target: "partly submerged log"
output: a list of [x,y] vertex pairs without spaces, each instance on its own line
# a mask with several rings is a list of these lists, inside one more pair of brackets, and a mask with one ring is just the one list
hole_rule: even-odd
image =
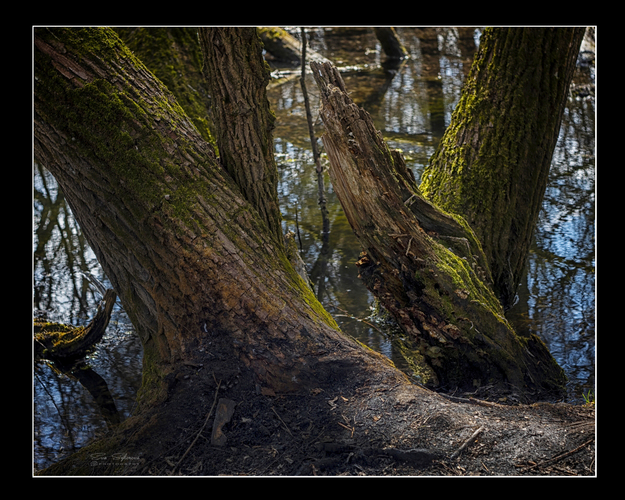
[[320,90],[323,107],[321,113],[326,132],[322,139],[330,161],[330,174],[334,188],[349,221],[364,250],[359,263],[361,277],[368,288],[394,317],[416,346],[415,352],[424,368],[423,381],[432,386],[472,391],[481,386],[493,386],[497,392],[511,392],[528,399],[562,393],[566,377],[542,341],[534,335],[526,338],[519,337],[505,318],[503,309],[490,287],[490,273],[480,244],[472,231],[462,218],[444,212],[423,198],[413,177],[398,152],[390,150],[367,112],[353,103],[336,68],[329,64],[313,63],[311,67]]
[[[294,67],[298,67],[301,63],[302,57],[302,42],[296,38],[285,30],[278,27],[258,27],[258,33],[266,50],[265,59],[276,65],[285,65]],[[309,48],[307,52],[307,56],[308,60],[319,62],[328,62],[326,58]]]
[[376,27],[374,30],[376,36],[381,45],[383,51],[387,59],[396,61],[404,59],[408,56],[408,52],[402,43],[393,27]]
[[35,358],[43,358],[52,360],[69,361],[82,357],[96,344],[100,341],[108,325],[113,307],[117,296],[114,290],[107,289],[95,315],[88,325],[79,327],[34,320],[34,352]]

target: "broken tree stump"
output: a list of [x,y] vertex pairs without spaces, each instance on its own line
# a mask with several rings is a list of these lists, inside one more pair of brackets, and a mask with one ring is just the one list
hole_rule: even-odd
[[423,368],[423,381],[427,386],[474,392],[478,387],[491,386],[494,394],[513,393],[526,400],[546,398],[562,394],[566,375],[537,336],[519,337],[506,319],[501,305],[492,290],[489,269],[478,239],[462,217],[445,213],[424,198],[399,152],[390,150],[368,113],[351,100],[338,70],[331,65],[312,62],[311,66],[322,100],[321,116],[326,130],[322,138],[330,163],[329,171],[333,186],[348,219],[364,250],[359,261],[360,276],[367,287],[394,318],[415,345],[412,356],[418,358]]

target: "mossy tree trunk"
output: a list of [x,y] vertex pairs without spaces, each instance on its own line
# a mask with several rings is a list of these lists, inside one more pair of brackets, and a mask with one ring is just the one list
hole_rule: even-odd
[[108,289],[104,294],[102,300],[98,305],[95,315],[85,327],[77,327],[44,321],[34,321],[34,352],[35,358],[43,358],[63,362],[71,362],[83,357],[102,339],[110,320],[111,315],[117,296],[114,290]]
[[424,196],[445,210],[462,215],[480,239],[493,277],[495,292],[506,309],[513,304],[522,275],[547,183],[553,150],[556,144],[569,87],[585,28],[488,28],[483,33],[479,49],[455,111],[437,150],[423,174],[420,189]]
[[[75,216],[136,329],[144,347],[143,386],[139,398],[145,408],[165,399],[171,380],[189,364],[201,364],[224,380],[243,372],[248,383],[270,392],[296,390],[337,374],[329,365],[346,353],[360,352],[363,358],[379,364],[379,358],[342,336],[333,320],[319,304],[308,285],[295,273],[275,235],[219,162],[211,145],[203,139],[166,88],[129,52],[118,37],[109,29],[35,29],[35,158],[54,174]],[[260,55],[252,45],[241,45],[240,49],[251,48],[254,58]],[[250,128],[260,124],[249,114]]]
[[364,250],[359,262],[361,279],[416,344],[415,354],[421,357],[421,365],[430,369],[423,373],[424,381],[434,385],[471,391],[480,386],[489,385],[502,392],[514,392],[522,396],[556,394],[562,390],[565,379],[562,370],[553,359],[544,344],[535,336],[525,339],[519,338],[505,318],[503,309],[491,289],[487,261],[477,238],[463,219],[440,210],[423,197],[399,153],[389,149],[367,112],[353,103],[337,70],[329,64],[310,63],[320,91],[323,105],[321,114],[326,130],[322,137],[330,162],[330,174],[334,188],[349,221]]
[[113,29],[127,46],[172,93],[190,118],[204,139],[214,144],[215,140],[211,131],[213,125],[210,119],[210,97],[206,81],[202,73],[203,56],[199,42],[197,27],[117,27]]

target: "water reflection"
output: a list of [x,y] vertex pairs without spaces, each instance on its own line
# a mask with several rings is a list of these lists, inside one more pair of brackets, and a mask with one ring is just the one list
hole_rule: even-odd
[[[53,177],[39,165],[35,165],[34,188],[34,290],[33,303],[36,314],[45,314],[53,321],[62,321],[74,324],[80,324],[89,318],[95,298],[93,290],[84,284],[86,280],[80,273],[94,271],[98,268],[97,260],[88,245]],[[96,275],[101,278],[101,272]]]
[[[529,329],[542,337],[571,380],[571,400],[579,399],[580,391],[594,387],[594,215],[594,99],[590,95],[569,100],[535,240],[529,260],[527,278],[522,284],[517,305],[509,314],[517,329]],[[380,48],[372,30],[364,28],[312,28],[308,30],[311,48],[345,67],[343,75],[354,100],[368,111],[392,148],[400,149],[418,179],[449,121],[477,45],[480,30],[471,28],[401,28],[397,29],[412,57],[394,70],[383,69]],[[401,354],[382,332],[366,322],[375,301],[359,280],[356,262],[361,249],[326,177],[327,201],[331,225],[325,238],[317,198],[316,175],[299,81],[295,78],[270,89],[270,100],[277,117],[275,152],[280,174],[279,193],[285,229],[294,231],[316,292],[325,307],[334,314],[342,329],[395,361],[399,367],[405,367]],[[33,385],[36,467],[44,467],[108,429],[113,408],[122,420],[130,414],[141,379],[141,346],[124,312],[117,306],[104,338],[83,367],[102,377],[97,383],[112,399],[101,402],[85,380],[46,362],[35,366]],[[95,257],[85,241],[52,177],[36,164],[34,175],[34,274],[33,303],[35,312],[47,315],[51,320],[80,324],[88,321],[99,298],[80,273],[87,272],[107,283]],[[320,100],[312,77],[306,82],[315,118]],[[575,77],[583,83],[593,82],[592,66],[588,66]],[[322,134],[322,124],[316,119],[316,136]],[[299,36],[299,27],[292,34]]]
[[64,367],[45,361],[35,364],[33,392],[34,460],[36,468],[42,468],[75,451],[129,416],[134,406],[136,393],[141,383],[141,366],[142,348],[130,325],[120,322],[118,318],[112,318],[106,334],[94,352],[82,363],[69,367]]
[[[564,117],[550,172],[550,179],[528,264],[527,279],[520,291],[521,301],[511,315],[517,329],[526,329],[536,333],[546,341],[554,356],[570,377],[570,399],[580,401],[582,394],[594,389],[595,327],[595,185],[594,143],[595,119],[594,99],[585,94],[570,99]],[[592,67],[582,67],[576,77],[576,85],[582,85],[594,79]]]
[[[130,415],[141,380],[142,347],[124,311],[116,304],[104,337],[85,361],[73,366],[63,366],[47,361],[37,362],[34,366],[33,391],[34,461],[36,468],[43,468],[84,445],[101,433]],[[33,292],[33,313],[53,321],[83,325],[90,320],[101,297],[85,278],[83,273],[89,273],[108,285],[94,254],[87,244],[53,177],[39,165],[35,165],[34,179]]]

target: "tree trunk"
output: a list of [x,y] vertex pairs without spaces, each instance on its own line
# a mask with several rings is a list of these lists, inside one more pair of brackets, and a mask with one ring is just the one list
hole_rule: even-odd
[[[256,208],[278,244],[282,245],[283,238],[277,192],[277,170],[273,153],[272,129],[275,118],[270,109],[266,93],[266,87],[270,77],[268,68],[262,59],[262,44],[254,28],[225,28],[221,29],[200,29],[200,38],[205,57],[204,73],[209,83],[220,161],[239,187],[247,200]],[[234,53],[234,49],[243,53]]]
[[376,27],[374,30],[376,36],[381,45],[383,51],[387,58],[391,60],[399,60],[404,59],[407,55],[407,51],[401,42],[394,28],[392,27]]
[[[143,396],[154,395],[155,384],[178,366],[195,358],[201,349],[209,349],[216,359],[229,359],[225,366],[247,368],[257,375],[256,383],[270,391],[282,391],[305,386],[313,376],[306,372],[319,363],[318,353],[341,338],[334,321],[315,299],[310,288],[291,267],[275,237],[263,229],[263,221],[218,162],[211,146],[204,141],[160,82],[150,77],[142,64],[125,51],[123,44],[108,30],[37,29],[35,122],[36,158],[54,174],[84,232],[143,342],[145,353]],[[93,40],[93,52],[85,52],[83,39],[88,36]]]
[[215,140],[211,131],[213,127],[210,118],[210,98],[206,79],[202,73],[203,57],[198,38],[198,28],[188,27],[117,27],[113,29],[131,50],[172,93],[190,118],[204,139],[214,144]]
[[[287,66],[295,67],[300,66],[302,58],[302,42],[283,29],[278,27],[259,27],[258,32],[264,48],[267,52],[265,59],[270,61],[275,66]],[[308,60],[313,60],[319,62],[327,62],[326,58],[312,50],[308,49]]]
[[557,139],[570,83],[585,28],[495,28],[485,30],[481,38],[480,47],[449,126],[437,150],[423,174],[420,188],[424,196],[445,210],[462,215],[477,234],[485,251],[494,282],[495,292],[507,310],[514,302],[517,289],[522,277],[530,244],[546,187],[552,155]]
[[231,382],[239,379],[265,395],[325,386],[354,365],[384,364],[394,377],[399,376],[386,360],[341,335],[333,319],[316,300],[310,287],[297,274],[255,210],[220,165],[211,146],[203,140],[165,88],[126,49],[110,30],[36,29],[35,157],[54,174],[85,234],[138,333],[144,348],[143,385],[139,395],[140,409],[149,408],[166,399],[173,383],[190,366],[203,366],[213,379]]
[[323,106],[321,114],[327,132],[322,137],[330,162],[330,174],[334,188],[349,221],[365,251],[358,263],[362,280],[416,344],[416,350],[431,373],[423,373],[424,380],[433,385],[468,390],[487,385],[526,396],[533,393],[543,396],[561,391],[565,380],[563,372],[538,338],[520,339],[505,318],[502,308],[488,285],[490,278],[486,261],[479,243],[469,227],[460,217],[452,216],[438,209],[423,197],[399,153],[389,150],[367,112],[353,103],[337,70],[330,65],[310,64],[321,93]]
[[[293,270],[275,236],[217,159],[212,147],[203,139],[171,95],[108,28],[36,28],[34,42],[35,90],[34,94],[35,158],[54,174],[86,236],[141,339],[144,349],[143,383],[136,412],[112,432],[42,473],[53,475],[162,475],[162,471],[207,475],[247,473],[291,474],[338,470],[355,460],[381,469],[389,459],[405,462],[412,473],[458,450],[445,431],[470,426],[482,408],[471,405],[452,406],[440,396],[413,384],[387,360],[341,334],[333,320],[315,299],[309,286]],[[480,418],[498,417],[483,435],[498,446],[486,461],[491,468],[505,462],[501,444],[510,434],[500,418],[505,408],[491,406]],[[561,420],[549,419],[550,410],[531,407],[518,414],[545,414],[546,422],[522,419],[524,432],[560,432]],[[449,414],[424,441],[414,433],[415,423],[430,419],[432,412]],[[558,439],[558,452],[580,446],[577,435]],[[199,439],[212,418],[216,438],[212,446]],[[560,417],[566,423],[580,418],[578,412]],[[433,450],[413,449],[428,442]],[[224,436],[233,446],[223,449]],[[258,468],[246,465],[251,456]],[[277,424],[270,433],[265,426]]]

